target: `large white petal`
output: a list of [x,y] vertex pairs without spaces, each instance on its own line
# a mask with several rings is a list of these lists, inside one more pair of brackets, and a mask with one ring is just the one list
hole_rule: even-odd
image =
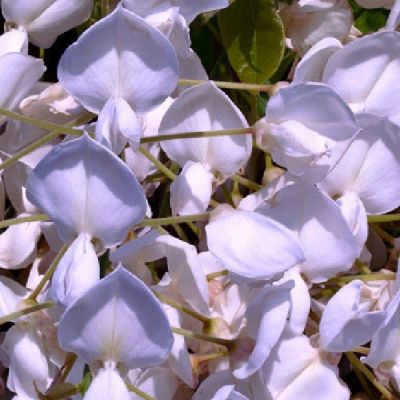
[[311,81],[318,82],[322,81],[323,72],[329,57],[338,50],[343,47],[342,43],[338,39],[331,37],[327,37],[317,42],[303,57],[297,66],[294,73],[293,82],[295,83]]
[[107,367],[100,370],[94,378],[89,387],[82,400],[131,400],[130,394],[123,380],[116,370],[109,367]]
[[354,115],[346,104],[332,89],[325,85],[317,83],[299,83],[280,90],[271,98],[267,106],[265,118],[258,123],[259,128],[258,139],[261,146],[271,153],[274,160],[279,164],[287,168],[289,172],[312,182],[316,182],[320,180],[334,167],[341,157],[359,128]]
[[206,227],[208,248],[219,260],[224,267],[238,275],[255,279],[269,279],[289,269],[304,260],[304,254],[300,244],[292,233],[286,227],[275,221],[256,212],[242,211],[233,211],[212,220]]
[[171,210],[173,215],[187,215],[201,213],[207,210],[212,194],[212,183],[213,177],[212,173],[206,170],[203,165],[197,162],[188,161],[175,181],[171,184],[170,189],[171,196],[170,199]]
[[247,329],[249,333],[255,341],[255,346],[246,363],[242,366],[233,372],[234,376],[239,379],[246,379],[260,369],[267,359],[271,351],[278,341],[285,327],[290,309],[290,292],[293,287],[293,281],[289,281],[278,286],[267,286],[260,291],[254,301],[249,304],[246,314],[247,322]]
[[[356,193],[361,200],[368,214],[382,214],[392,210],[400,205],[400,162],[400,128],[385,118],[367,114],[357,116],[362,129],[337,165],[319,186],[330,195],[340,195],[350,191]],[[377,190],[377,182],[379,182],[379,190]]]
[[90,237],[84,234],[80,234],[74,241],[60,261],[53,276],[51,284],[51,296],[57,301],[65,306],[69,305],[97,283],[100,278],[100,269],[97,256],[92,244],[90,242]]
[[368,301],[362,301],[363,282],[355,280],[342,288],[330,299],[324,310],[320,323],[320,331],[321,347],[330,352],[343,352],[348,351],[369,341],[385,319],[386,312],[382,311],[368,311],[372,304]]
[[109,98],[123,98],[135,112],[145,112],[162,103],[176,86],[178,77],[178,64],[176,54],[171,44],[165,36],[136,15],[119,5],[115,11],[95,24],[81,35],[77,42],[68,48],[61,59],[58,69],[58,78],[67,91],[92,112],[99,113]]
[[130,369],[147,367],[160,364],[167,358],[172,346],[173,339],[172,332],[165,314],[160,305],[150,290],[136,277],[120,266],[112,273],[103,279],[81,297],[65,312],[60,321],[58,336],[60,345],[64,350],[75,352],[88,363],[98,360],[120,362]]
[[400,83],[397,77],[400,72],[400,33],[387,31],[368,35],[352,42],[336,52],[328,61],[323,76],[323,81],[333,87],[351,107],[355,112],[369,112],[378,115],[396,117],[399,113],[397,105],[399,100]]
[[33,383],[35,381],[37,388],[43,392],[47,389],[51,378],[50,373],[51,373],[49,364],[44,346],[43,339],[35,330],[22,328],[18,326],[13,326],[7,333],[2,346],[7,352],[10,362],[10,368],[6,386],[11,390],[22,396],[26,396],[29,398],[36,398],[36,392]]
[[313,348],[309,342],[309,338],[303,335],[296,336],[286,333],[271,354],[269,362],[264,365],[264,378],[267,386],[274,400],[306,400],[323,398],[329,400],[348,400],[350,397],[350,393],[347,387],[339,380],[337,368],[329,365],[322,361],[318,353],[318,349]]
[[38,46],[46,48],[51,47],[57,36],[82,23],[89,17],[93,7],[93,0],[31,0],[28,5],[24,0],[4,0],[2,3],[2,12],[7,22],[13,22],[22,27],[29,33],[31,41]]
[[28,38],[26,32],[15,29],[13,29],[7,32],[6,32],[0,36],[0,56],[1,56],[7,53],[13,52],[27,54],[28,52]]
[[2,89],[0,92],[0,106],[9,109],[15,109],[22,99],[33,87],[44,72],[45,68],[42,60],[34,58],[30,56],[18,53],[8,53],[0,57],[0,82]]
[[357,244],[337,204],[314,186],[303,183],[291,185],[279,191],[268,208],[259,209],[264,213],[297,233],[305,254],[305,260],[301,266],[302,273],[306,275],[308,279],[314,282],[318,282],[326,280],[340,272],[347,270],[351,267],[357,256],[358,249]]
[[[212,83],[205,83],[185,90],[182,94],[170,107],[162,119],[159,130],[159,134],[168,134],[184,132],[231,129],[248,127],[246,120],[240,111],[226,95]],[[199,162],[210,167],[226,176],[232,175],[245,164],[251,154],[251,135],[237,135],[235,136],[224,136],[209,138],[183,139],[164,141],[161,145],[168,157],[182,166],[188,161]]]
[[101,240],[105,246],[112,246],[124,240],[130,227],[143,219],[146,211],[146,201],[143,190],[138,183],[135,177],[121,160],[108,150],[90,138],[85,135],[78,139],[63,143],[57,146],[41,161],[28,177],[27,188],[27,196],[29,200],[48,215],[56,223],[61,238],[65,241],[70,240],[79,233],[86,233]]

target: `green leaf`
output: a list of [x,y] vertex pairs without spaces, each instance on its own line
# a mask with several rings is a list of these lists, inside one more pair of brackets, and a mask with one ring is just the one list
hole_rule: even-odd
[[231,64],[241,81],[253,83],[264,83],[277,69],[283,56],[284,48],[284,34],[282,22],[276,12],[274,0],[237,0],[227,8],[219,12],[218,19],[223,42]]

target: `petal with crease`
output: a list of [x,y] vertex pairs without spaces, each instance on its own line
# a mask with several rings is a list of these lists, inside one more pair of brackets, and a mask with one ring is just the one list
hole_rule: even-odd
[[161,364],[169,355],[173,341],[173,335],[164,311],[150,290],[136,277],[120,266],[112,273],[95,285],[67,309],[60,321],[58,337],[62,350],[76,352],[87,364],[97,360],[123,363],[128,369],[142,368]]

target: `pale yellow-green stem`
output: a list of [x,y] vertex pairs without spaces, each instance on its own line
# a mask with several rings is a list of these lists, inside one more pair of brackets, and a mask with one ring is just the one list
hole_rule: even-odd
[[192,86],[200,84],[206,82],[210,82],[214,83],[217,87],[225,89],[233,89],[244,90],[269,93],[276,85],[266,85],[246,83],[237,82],[217,81],[196,80],[190,79],[179,79],[179,85],[186,86]]
[[246,187],[254,191],[258,191],[263,188],[263,186],[248,179],[236,174],[230,177],[231,180],[240,184],[241,185]]
[[161,172],[171,180],[173,181],[176,179],[176,175],[169,169],[159,160],[150,153],[144,146],[140,146],[139,150],[142,155],[143,155],[155,165],[157,169]]
[[394,214],[378,215],[373,215],[368,216],[368,222],[373,223],[380,223],[387,222],[400,221],[400,213],[392,213]]
[[370,354],[369,353],[370,349],[366,347],[359,346],[354,348],[353,347],[352,352],[361,354],[366,355]]
[[221,271],[220,271],[212,273],[206,275],[207,281],[210,281],[217,278],[225,276],[228,276],[229,272],[228,270],[223,270]]
[[49,221],[49,217],[47,215],[43,214],[35,214],[30,216],[24,217],[19,217],[0,221],[0,229],[19,224],[23,223],[36,222]]
[[[173,181],[175,180],[177,176],[159,160],[150,153],[144,146],[140,146],[139,150],[147,159],[151,161],[158,170],[171,180]],[[219,204],[215,200],[211,199],[210,203],[213,207],[217,207]]]
[[27,117],[21,114],[9,111],[13,115],[17,115],[19,120],[23,119],[27,119],[32,122],[29,124],[40,127],[46,125],[47,129],[52,131],[26,147],[22,149],[12,156],[0,164],[0,170],[2,170],[7,167],[8,167],[25,156],[30,153],[56,138],[61,134],[83,135],[83,131],[72,128],[72,126],[79,125],[83,124],[89,121],[93,118],[93,114],[88,114],[80,118],[79,118],[64,126],[62,125],[53,124]]
[[211,325],[212,321],[212,319],[199,313],[184,306],[180,303],[159,292],[155,290],[153,290],[154,295],[162,302],[198,320],[202,322],[207,325]]
[[125,380],[125,384],[129,390],[130,391],[134,393],[138,396],[145,400],[158,400],[153,397],[149,395],[133,385],[126,381]]
[[232,340],[224,339],[198,333],[188,330],[181,328],[171,327],[172,331],[176,334],[189,338],[207,342],[212,343],[226,347],[228,350],[232,350],[234,346],[235,342]]
[[379,383],[375,376],[352,352],[346,352],[345,354],[354,368],[358,369],[368,380],[371,384],[375,386],[383,396],[386,400],[395,400],[395,398],[392,394],[386,387]]
[[253,134],[253,127],[248,128],[243,128],[222,130],[208,131],[198,131],[158,135],[145,137],[141,139],[141,144],[152,143],[180,139],[186,139],[201,138],[210,137],[233,136],[238,135]]
[[185,223],[189,222],[207,220],[211,214],[208,212],[205,213],[197,214],[181,216],[174,217],[158,218],[146,219],[140,223],[135,226],[138,227],[151,226],[168,225],[172,225],[181,223]]
[[6,315],[0,318],[0,325],[2,325],[8,322],[15,320],[20,317],[39,311],[45,309],[53,307],[55,305],[53,302],[49,301],[50,302],[39,303],[15,312]]
[[69,244],[64,244],[52,262],[50,266],[44,275],[39,283],[28,298],[28,299],[32,300],[36,300],[37,297],[44,287],[46,283],[50,280],[56,269],[60,261],[68,249],[69,248]]
[[60,133],[74,135],[81,135],[83,130],[76,129],[71,127],[67,125],[62,125],[56,124],[42,120],[35,119],[27,116],[23,114],[19,113],[0,107],[0,114],[9,118],[20,121],[26,124],[31,125],[44,130],[51,131],[56,131]]
[[335,277],[328,280],[325,284],[328,283],[335,283],[333,284],[340,283],[346,283],[350,282],[354,280],[369,281],[391,280],[396,280],[396,275],[393,273],[372,273],[370,274],[363,274],[359,275],[343,276]]

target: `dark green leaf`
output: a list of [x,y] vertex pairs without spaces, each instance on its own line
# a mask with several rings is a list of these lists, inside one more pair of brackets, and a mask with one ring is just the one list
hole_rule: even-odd
[[230,63],[242,82],[263,83],[275,72],[279,65],[283,55],[284,49],[284,35],[282,22],[276,12],[274,0],[237,0],[227,8],[219,12],[218,17],[220,29],[224,45],[228,55]]

